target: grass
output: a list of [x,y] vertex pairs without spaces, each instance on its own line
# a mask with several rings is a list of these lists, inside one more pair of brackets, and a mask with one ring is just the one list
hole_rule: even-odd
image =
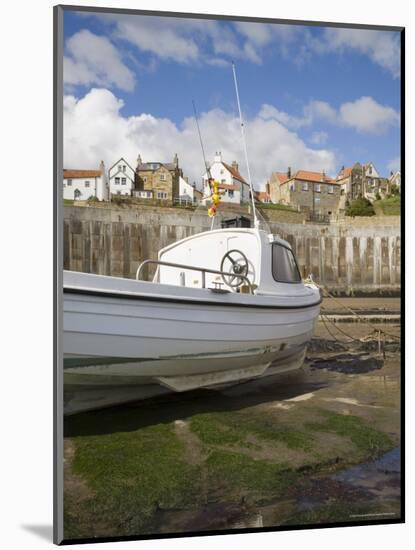
[[70,199],[64,199],[63,202],[65,206],[73,205],[75,201]]
[[256,203],[256,206],[260,209],[284,210],[292,212],[298,213],[298,210],[288,205],[276,203],[277,204],[271,203]]
[[381,209],[385,215],[401,215],[401,199],[400,195],[394,195],[396,196],[391,196],[381,200],[375,201],[374,205],[376,209]]

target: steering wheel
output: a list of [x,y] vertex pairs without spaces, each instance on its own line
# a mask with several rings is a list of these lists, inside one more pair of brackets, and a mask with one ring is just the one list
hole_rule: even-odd
[[240,251],[235,249],[227,252],[221,260],[220,271],[229,273],[229,275],[222,274],[223,281],[229,286],[233,288],[239,287],[244,281],[240,276],[247,276],[249,267],[248,260],[244,254]]

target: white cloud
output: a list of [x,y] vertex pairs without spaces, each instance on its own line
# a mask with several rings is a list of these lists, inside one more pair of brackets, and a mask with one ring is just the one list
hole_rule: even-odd
[[355,101],[342,104],[339,110],[339,117],[340,123],[353,128],[362,133],[383,134],[388,130],[390,126],[394,126],[399,125],[400,118],[398,112],[392,108],[378,103],[371,97],[362,97]]
[[[204,170],[197,129],[193,117],[186,118],[179,126],[167,119],[157,118],[149,114],[124,117],[121,112],[123,104],[112,92],[104,89],[93,89],[82,98],[66,97],[64,104],[64,167],[95,167],[102,158],[108,167],[123,155],[134,167],[138,153],[147,161],[171,162],[174,154],[178,153],[181,167],[191,180],[199,184]],[[333,173],[335,166],[335,156],[330,150],[310,148],[296,135],[276,120],[258,116],[246,122],[246,136],[254,185],[258,188],[263,184],[274,170],[285,170],[287,166],[320,170]],[[240,135],[239,119],[217,108],[201,115],[199,121],[207,157],[212,160],[215,151],[220,150],[225,161],[231,162],[236,159],[239,163],[241,172],[245,174],[243,150]]]
[[264,119],[272,119],[278,121],[289,128],[297,130],[303,127],[310,126],[314,123],[319,121],[323,121],[333,125],[353,128],[360,133],[379,134],[386,133],[390,127],[399,125],[399,113],[389,106],[385,106],[378,103],[371,97],[364,96],[352,102],[344,102],[337,110],[325,101],[313,100],[306,104],[303,108],[303,112],[301,116],[295,116],[279,110],[273,106],[268,104],[263,105],[259,114]]
[[116,87],[123,90],[130,91],[134,90],[134,74],[122,61],[119,52],[106,37],[98,36],[92,33],[88,30],[81,30],[70,37],[66,42],[66,55],[64,58],[64,80],[65,84],[74,85],[100,85],[112,87]]
[[314,49],[320,53],[333,52],[338,51],[354,50],[369,57],[375,63],[386,69],[396,78],[400,76],[400,50],[399,33],[391,31],[383,31],[359,29],[326,28],[322,40],[313,42]]
[[389,161],[387,167],[389,171],[395,172],[398,170],[400,170],[401,160],[399,156],[398,156]]

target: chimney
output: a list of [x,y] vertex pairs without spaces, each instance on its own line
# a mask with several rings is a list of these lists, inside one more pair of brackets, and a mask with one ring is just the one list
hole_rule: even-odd
[[137,169],[142,163],[142,159],[140,153],[137,158]]
[[287,173],[287,177],[290,178],[291,178],[291,167],[288,167]]
[[392,170],[390,172],[390,176],[394,176],[392,175],[394,174]]
[[216,152],[215,155],[214,162],[222,162],[222,159],[221,152]]
[[235,161],[232,162],[232,166],[238,173],[239,171],[238,163]]
[[266,184],[266,191],[269,196],[270,194],[270,184],[268,181]]
[[174,165],[175,165],[177,168],[179,163],[178,159],[178,156],[176,152],[173,160]]
[[105,167],[104,162],[102,159],[99,166],[100,173],[104,175],[105,173]]

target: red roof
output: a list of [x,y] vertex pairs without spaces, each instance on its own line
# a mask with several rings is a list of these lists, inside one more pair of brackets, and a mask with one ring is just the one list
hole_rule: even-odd
[[345,167],[347,168],[343,168],[339,173],[337,177],[337,179],[342,179],[347,177],[350,176],[353,167]]
[[277,178],[278,179],[280,184],[282,184],[289,180],[290,179],[287,174],[286,172],[276,172],[272,173],[275,174]]
[[68,169],[64,169],[64,178],[66,179],[89,178],[100,177],[102,174],[100,170],[86,170]]
[[246,180],[242,177],[238,170],[234,168],[234,167],[223,162],[222,163],[225,167],[232,175],[234,178],[246,184],[247,184]]
[[295,179],[315,182],[318,183],[328,183],[333,184],[337,181],[327,176],[324,172],[317,172],[302,170],[298,170],[292,177],[291,179]]

